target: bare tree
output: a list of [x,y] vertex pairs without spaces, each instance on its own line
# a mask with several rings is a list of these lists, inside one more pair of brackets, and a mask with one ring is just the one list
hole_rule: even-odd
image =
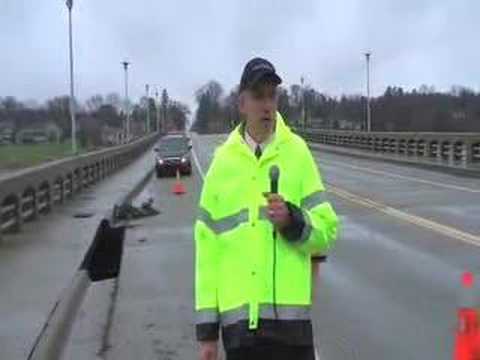
[[62,130],[62,138],[71,132],[71,127],[70,115],[69,100],[69,96],[65,95],[63,96],[59,96],[47,101],[46,105],[47,111],[49,118],[57,124]]
[[108,104],[114,106],[118,112],[122,110],[123,105],[122,100],[119,94],[117,93],[110,93],[106,96],[105,100],[105,104]]
[[97,94],[89,98],[86,102],[86,108],[88,112],[95,112],[104,104],[104,100],[102,95]]
[[219,104],[220,98],[223,94],[223,89],[221,85],[216,81],[212,80],[213,81],[210,81],[206,84],[196,91],[195,95],[197,102],[199,102],[201,97],[205,95],[213,102],[211,103],[215,103]]

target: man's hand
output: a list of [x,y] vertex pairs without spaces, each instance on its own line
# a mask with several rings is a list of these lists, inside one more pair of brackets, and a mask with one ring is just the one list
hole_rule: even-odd
[[280,230],[289,225],[291,221],[291,218],[286,204],[282,196],[278,194],[267,193],[263,193],[267,200],[268,204],[267,215],[270,221],[274,224],[276,228]]
[[201,341],[199,344],[200,360],[217,360],[218,358],[218,341]]

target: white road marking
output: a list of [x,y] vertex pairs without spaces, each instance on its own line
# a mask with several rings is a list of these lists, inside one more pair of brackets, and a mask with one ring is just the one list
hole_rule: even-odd
[[204,179],[205,175],[203,169],[201,167],[197,156],[195,150],[191,153],[193,153],[193,158],[196,165],[202,178],[202,182]]
[[368,208],[374,209],[387,215],[432,231],[461,241],[472,245],[480,247],[480,236],[465,232],[450,226],[445,225],[414,215],[408,213],[357,195],[329,184],[328,191],[344,199]]
[[[361,167],[344,163],[339,161],[338,165],[340,166],[377,175],[387,176],[388,177],[407,180],[431,185],[444,188],[462,191],[473,193],[480,193],[480,189],[474,189],[466,187],[450,184],[422,179],[383,171],[370,168],[366,167]],[[337,166],[337,164],[332,163],[332,161],[323,159],[315,156],[316,160],[320,162],[325,162],[327,166]]]

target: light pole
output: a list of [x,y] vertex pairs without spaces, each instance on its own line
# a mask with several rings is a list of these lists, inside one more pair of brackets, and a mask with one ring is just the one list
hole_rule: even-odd
[[122,64],[124,68],[125,78],[125,102],[126,122],[126,127],[125,131],[128,143],[130,140],[130,117],[129,108],[128,87],[128,67],[131,63],[127,61],[123,61]]
[[71,119],[71,127],[72,149],[72,153],[77,154],[76,129],[75,107],[74,88],[74,74],[73,51],[73,46],[72,23],[72,16],[73,0],[67,0],[66,3],[69,13],[69,46],[70,68],[70,96],[69,103]]
[[159,102],[158,97],[159,99],[158,87],[156,87],[155,98],[156,96],[156,116],[157,132],[161,133],[160,132],[161,130],[160,127],[160,117],[159,106]]
[[150,105],[149,98],[149,84],[147,84],[145,85],[146,93],[146,98],[147,102],[146,107],[147,105],[146,114],[146,120],[147,122],[146,129],[148,135],[150,132],[150,125],[151,127],[150,120],[150,110],[149,103]]
[[167,122],[168,102],[164,103],[164,95],[166,92],[166,88],[164,88],[162,92],[162,126],[161,128],[162,132],[167,132],[169,128],[170,124],[168,123]]
[[305,98],[305,91],[304,82],[304,78],[302,75],[301,80],[302,98],[302,115],[303,129],[305,132],[306,128],[306,117]]
[[370,58],[371,54],[372,53],[369,52],[365,53],[366,58],[367,86],[367,132],[371,132],[371,113],[370,92]]

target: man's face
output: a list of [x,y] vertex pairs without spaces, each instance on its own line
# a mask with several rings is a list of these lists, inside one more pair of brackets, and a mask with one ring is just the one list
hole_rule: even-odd
[[277,86],[270,83],[261,83],[252,89],[248,89],[243,91],[240,96],[239,107],[240,112],[245,116],[247,122],[261,124],[266,127],[272,127],[276,115],[277,107]]

